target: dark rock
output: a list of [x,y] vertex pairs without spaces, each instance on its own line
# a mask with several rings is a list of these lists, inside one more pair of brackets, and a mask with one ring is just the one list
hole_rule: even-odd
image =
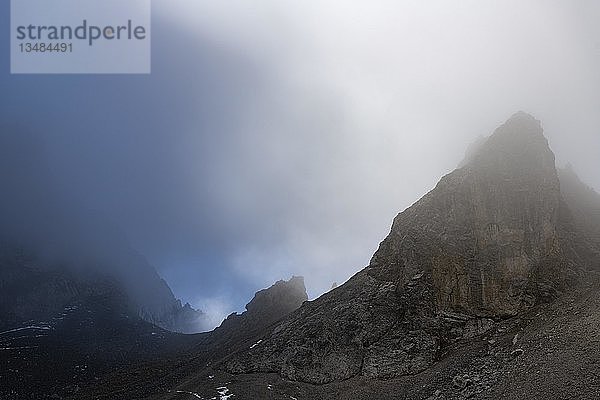
[[[269,331],[266,329],[299,308],[308,299],[303,277],[294,276],[288,281],[278,281],[269,288],[257,292],[254,297],[246,306],[246,311],[239,315],[235,313],[227,317],[220,326],[210,333],[206,343],[219,356],[221,349],[226,348],[230,352],[245,349],[253,351],[268,345],[261,337]],[[246,369],[239,361],[233,360],[227,364],[227,369],[232,372],[242,372]]]
[[486,140],[473,149],[462,167],[445,176],[431,192],[395,218],[390,234],[379,246],[368,267],[358,273],[342,286],[303,306],[279,324],[260,346],[237,354],[228,365],[236,365],[236,372],[276,372],[289,379],[319,384],[344,380],[356,375],[380,378],[389,378],[419,373],[434,363],[443,347],[455,341],[480,335],[492,327],[495,319],[513,316],[540,302],[552,300],[569,284],[581,268],[581,261],[572,252],[573,231],[569,225],[570,218],[562,200],[554,156],[542,131],[540,122],[521,111],[513,116]]
[[452,380],[453,386],[458,389],[464,389],[472,383],[472,382],[468,375],[456,375]]
[[216,331],[217,334],[224,330],[233,330],[258,331],[274,323],[299,308],[308,298],[303,277],[294,276],[288,281],[281,280],[277,282],[268,289],[264,289],[256,293],[254,297],[246,306],[246,311],[240,315],[234,313],[228,317]]

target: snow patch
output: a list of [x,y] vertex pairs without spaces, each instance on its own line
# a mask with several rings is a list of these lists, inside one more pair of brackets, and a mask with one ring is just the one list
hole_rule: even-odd
[[178,393],[188,394],[193,396],[199,399],[203,399],[203,397],[202,397],[196,393],[187,391],[185,391],[178,390],[173,392]]
[[234,394],[230,393],[229,394],[229,390],[227,387],[223,386],[224,387],[220,387],[216,388],[217,391],[220,397],[220,400],[227,400],[234,396]]
[[16,350],[29,349],[37,348],[39,346],[23,346],[21,347],[8,347],[0,348],[0,351],[12,350]]
[[52,328],[48,326],[26,326],[28,327],[24,327],[16,328],[2,332],[0,332],[0,335],[26,330],[49,330]]

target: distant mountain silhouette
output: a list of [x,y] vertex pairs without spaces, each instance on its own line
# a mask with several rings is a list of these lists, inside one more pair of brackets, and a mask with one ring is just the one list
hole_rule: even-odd
[[0,305],[10,317],[2,320],[0,324],[20,322],[36,317],[44,318],[43,310],[53,313],[86,294],[80,287],[92,287],[95,279],[99,281],[112,280],[127,299],[130,307],[145,320],[171,331],[193,333],[208,329],[206,315],[189,307],[184,307],[175,297],[169,287],[147,260],[135,251],[117,225],[98,212],[82,209],[73,199],[65,198],[57,188],[57,180],[48,164],[42,139],[31,132],[15,126],[0,126],[0,186],[3,194],[0,198],[0,245],[3,261],[0,265],[0,285],[6,289],[0,296],[3,300]]

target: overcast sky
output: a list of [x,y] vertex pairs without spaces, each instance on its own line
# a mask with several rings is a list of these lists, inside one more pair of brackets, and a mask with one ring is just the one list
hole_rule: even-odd
[[[419,1],[153,0],[152,74],[148,76],[22,76],[9,74],[8,37],[1,37],[0,122],[2,136],[27,130],[42,149],[45,167],[53,174],[60,195],[113,221],[169,282],[176,296],[219,317],[242,308],[255,291],[292,275],[304,275],[311,299],[327,290],[335,280],[340,283],[366,265],[397,214],[432,188],[440,177],[456,167],[469,143],[480,135],[487,135],[518,109],[540,118],[560,164],[570,161],[586,183],[600,189],[600,1]],[[9,26],[7,1],[0,13],[1,26]]]

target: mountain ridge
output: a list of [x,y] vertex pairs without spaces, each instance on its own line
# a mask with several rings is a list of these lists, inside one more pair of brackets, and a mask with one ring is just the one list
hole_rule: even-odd
[[[146,357],[156,348],[157,360],[133,358],[79,390],[67,390],[70,399],[114,399],[179,400],[196,398],[283,399],[408,399],[448,400],[452,399],[595,398],[600,382],[597,376],[599,307],[600,301],[600,196],[584,184],[571,169],[557,169],[555,157],[544,134],[540,120],[520,111],[470,149],[458,168],[442,177],[431,191],[395,217],[391,228],[368,264],[345,283],[308,302],[303,279],[297,276],[256,293],[243,314],[232,314],[213,332],[189,336],[155,331],[149,323],[133,327],[118,306],[116,315],[127,332],[116,346],[130,354],[140,348]],[[130,342],[132,333],[142,339]]]
[[419,373],[434,364],[442,349],[461,339],[484,333],[497,320],[517,315],[539,303],[553,300],[567,287],[574,284],[585,268],[571,252],[573,235],[568,223],[571,217],[565,211],[554,157],[539,121],[520,111],[498,128],[464,166],[443,177],[434,189],[395,218],[389,235],[380,245],[368,266],[338,288],[305,305],[288,317],[256,348],[246,350],[227,363],[226,370],[234,373],[273,372],[292,380],[321,384],[343,380],[359,375],[375,378],[391,378]]

